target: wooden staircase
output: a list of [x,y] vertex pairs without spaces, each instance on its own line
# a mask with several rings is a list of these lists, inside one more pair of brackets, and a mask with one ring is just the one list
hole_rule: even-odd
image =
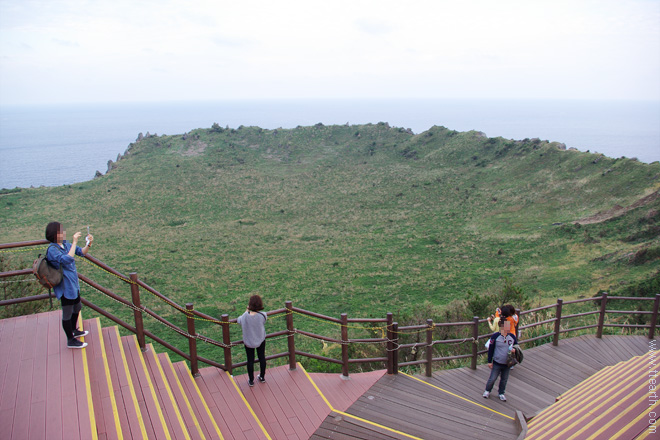
[[[61,311],[51,312],[0,320],[0,439],[160,439],[308,439],[315,432],[334,408],[346,408],[383,375],[385,371],[357,374],[346,382],[336,374],[307,374],[302,367],[292,371],[286,366],[268,368],[266,384],[256,384],[254,388],[247,387],[247,375],[235,377],[214,367],[200,368],[200,377],[194,378],[185,362],[172,363],[167,353],[158,353],[150,343],[142,352],[134,335],[120,337],[117,327],[102,328],[99,318],[83,320],[83,328],[90,333],[82,339],[89,344],[84,350],[67,349],[61,325]],[[330,402],[322,397],[326,392],[329,396]],[[314,380],[320,383],[317,389]]]
[[655,420],[655,414],[660,413],[660,403],[654,395],[655,386],[658,373],[656,368],[651,366],[648,353],[604,368],[557,398],[557,402],[541,412],[528,423],[527,439],[534,440],[561,438],[592,439],[605,438],[609,439],[658,438],[658,434],[649,419]]

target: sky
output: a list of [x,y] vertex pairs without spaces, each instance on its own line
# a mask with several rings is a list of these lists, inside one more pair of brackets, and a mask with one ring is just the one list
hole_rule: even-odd
[[269,1],[177,0],[0,0],[0,105],[258,99],[342,98],[361,99],[543,99],[660,100],[660,0],[334,0],[330,1],[292,0]]

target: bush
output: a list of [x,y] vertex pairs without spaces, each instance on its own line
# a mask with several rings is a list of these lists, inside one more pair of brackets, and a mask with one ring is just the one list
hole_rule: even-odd
[[497,292],[488,292],[482,295],[476,294],[468,290],[466,304],[466,314],[465,319],[472,319],[473,316],[486,317],[492,314],[496,308],[506,304],[511,304],[516,308],[525,309],[529,308],[531,303],[527,295],[520,287],[516,286],[511,278],[504,277],[502,287]]
[[494,306],[494,299],[492,294],[487,293],[483,295],[476,294],[470,290],[467,292],[466,305],[466,312],[465,319],[472,319],[473,316],[484,317],[490,315],[496,306]]
[[630,259],[630,264],[635,265],[641,265],[649,261],[656,260],[654,259],[660,258],[660,247],[647,247],[649,248],[644,248],[634,253],[634,254]]

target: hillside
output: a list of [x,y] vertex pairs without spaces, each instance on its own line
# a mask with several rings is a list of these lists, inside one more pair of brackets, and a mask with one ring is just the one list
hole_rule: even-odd
[[[303,308],[336,317],[342,311],[354,316],[410,315],[423,304],[430,317],[439,320],[440,307],[465,298],[468,292],[479,294],[499,289],[505,276],[523,290],[533,304],[592,295],[603,289],[613,290],[656,278],[660,264],[659,213],[660,163],[649,164],[568,150],[561,145],[536,139],[517,141],[436,127],[419,134],[380,123],[356,126],[317,126],[270,130],[253,127],[197,129],[183,135],[145,137],[131,146],[106,175],[88,182],[60,187],[8,191],[0,196],[0,242],[42,239],[46,223],[55,219],[66,224],[69,237],[89,224],[96,239],[93,255],[124,273],[137,272],[142,279],[179,303],[194,302],[196,308],[213,315],[239,315],[249,295],[260,293],[269,309],[281,308],[286,299]],[[21,258],[31,262],[34,256],[2,255],[4,267],[18,265]],[[116,284],[123,295],[128,295],[127,287]],[[94,270],[79,263],[81,273]],[[583,221],[600,213],[596,222]]]

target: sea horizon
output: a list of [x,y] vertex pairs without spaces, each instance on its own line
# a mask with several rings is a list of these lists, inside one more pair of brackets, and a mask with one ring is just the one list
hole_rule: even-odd
[[443,126],[456,131],[481,131],[488,136],[519,140],[533,138],[563,143],[569,148],[603,154],[611,158],[626,157],[649,163],[660,160],[660,101],[568,100],[424,99],[308,99],[197,101],[179,101],[132,103],[0,105],[0,189],[66,185],[92,180],[97,171],[106,173],[108,161],[113,161],[135,141],[139,133],[178,135],[217,123],[223,127],[256,126],[266,129],[290,129],[298,126],[360,124],[385,122],[394,127],[409,128],[417,135],[435,126]]

